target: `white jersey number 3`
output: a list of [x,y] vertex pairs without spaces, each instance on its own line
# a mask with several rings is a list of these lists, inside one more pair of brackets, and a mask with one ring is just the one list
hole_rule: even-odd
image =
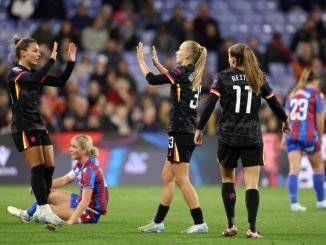
[[196,94],[194,94],[194,99],[193,99],[190,101],[190,105],[189,105],[191,109],[197,109],[198,107],[199,96],[201,91],[201,85],[200,85],[199,89],[198,89]]
[[[236,100],[235,113],[240,113],[241,95],[241,87],[238,85],[233,85],[233,89],[236,90]],[[252,93],[251,87],[246,85],[245,88],[245,90],[248,90],[247,102],[246,107],[246,112],[248,115],[251,111]]]

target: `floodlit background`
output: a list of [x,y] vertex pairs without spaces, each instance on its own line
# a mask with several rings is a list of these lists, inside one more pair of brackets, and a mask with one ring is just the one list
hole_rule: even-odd
[[[29,172],[21,155],[16,152],[10,136],[10,122],[11,118],[10,101],[6,87],[6,76],[8,68],[14,60],[12,36],[16,34],[22,37],[33,37],[39,42],[42,55],[39,65],[41,66],[48,60],[54,40],[59,43],[59,54],[55,65],[51,72],[58,75],[66,64],[66,45],[73,40],[78,46],[78,60],[72,75],[63,89],[44,87],[40,100],[40,108],[46,125],[51,134],[56,151],[56,177],[69,170],[71,161],[67,152],[70,138],[78,132],[92,132],[101,151],[101,163],[105,171],[108,182],[113,186],[124,184],[160,184],[160,172],[165,159],[167,142],[166,133],[169,117],[169,85],[155,87],[147,84],[140,71],[136,60],[135,47],[139,41],[144,42],[148,63],[151,63],[151,46],[155,45],[162,63],[168,68],[175,66],[175,53],[182,41],[190,39],[195,40],[208,49],[207,68],[205,72],[199,110],[201,111],[210,87],[218,72],[228,67],[227,58],[228,47],[236,42],[245,42],[254,50],[267,77],[282,104],[304,67],[311,67],[321,74],[322,82],[322,92],[326,92],[326,18],[325,1],[319,0],[302,1],[298,0],[208,0],[204,1],[186,0],[48,0],[0,0],[0,183],[28,183]],[[285,154],[279,149],[280,133],[280,123],[265,103],[260,110],[261,126],[264,134],[266,167],[262,171],[261,185],[266,186],[285,186],[288,168]],[[219,175],[215,157],[217,127],[219,115],[218,105],[208,124],[205,145],[201,148],[197,148],[191,163],[192,172],[191,177],[195,185],[216,184],[220,183]],[[309,165],[305,166],[300,178],[300,186],[311,187],[310,170]],[[242,181],[241,171],[238,171],[237,184],[241,185]]]

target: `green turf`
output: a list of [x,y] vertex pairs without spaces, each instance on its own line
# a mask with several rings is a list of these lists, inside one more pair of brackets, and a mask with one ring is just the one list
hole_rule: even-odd
[[176,191],[175,199],[165,222],[166,232],[158,234],[137,233],[136,228],[150,221],[155,213],[160,197],[160,187],[119,187],[110,189],[109,213],[101,218],[98,225],[79,225],[65,226],[54,232],[45,231],[42,226],[36,223],[25,224],[6,213],[6,207],[10,205],[25,208],[33,199],[27,193],[28,188],[24,186],[0,186],[0,244],[126,244],[242,244],[326,244],[326,211],[317,211],[315,207],[315,199],[313,190],[300,190],[300,201],[309,209],[304,213],[290,213],[287,191],[283,188],[260,188],[260,195],[261,199],[257,225],[264,238],[260,240],[252,240],[245,238],[246,222],[246,212],[244,200],[244,189],[240,187],[237,191],[236,221],[239,229],[239,236],[232,238],[222,238],[221,233],[226,223],[225,213],[220,195],[220,187],[214,186],[196,188],[198,193],[206,221],[209,227],[209,234],[180,234],[180,231],[191,225],[192,221],[190,214],[179,190]]

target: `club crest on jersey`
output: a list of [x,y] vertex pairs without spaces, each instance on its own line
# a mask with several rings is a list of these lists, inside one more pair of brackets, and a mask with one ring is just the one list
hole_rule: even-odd
[[189,80],[192,81],[194,80],[195,76],[195,72],[191,73],[188,77]]
[[23,71],[20,67],[13,67],[12,69],[15,73],[19,73]]

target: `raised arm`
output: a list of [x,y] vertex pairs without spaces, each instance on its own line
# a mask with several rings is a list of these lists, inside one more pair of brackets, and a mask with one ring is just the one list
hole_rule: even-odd
[[151,73],[151,71],[145,61],[144,56],[144,47],[142,42],[139,42],[138,46],[136,47],[137,51],[137,58],[140,68],[141,71],[144,76],[145,78],[146,76],[150,71]]
[[137,58],[140,68],[141,71],[144,76],[149,83],[149,84],[153,85],[157,85],[162,84],[171,83],[169,79],[165,74],[155,75],[153,74],[146,63],[144,58],[143,43],[139,42],[138,46],[136,47],[137,51]]
[[160,73],[166,73],[168,71],[159,61],[155,47],[154,45],[152,48],[152,53],[153,55],[152,60],[153,64],[157,69]]
[[51,68],[55,62],[57,54],[57,49],[58,45],[57,42],[54,42],[54,43],[50,59],[49,60],[42,68],[37,71],[32,73],[30,72],[22,71],[18,73],[14,80],[15,82],[24,83],[40,83],[44,78]]
[[57,87],[63,87],[69,78],[73,70],[75,64],[76,58],[77,47],[76,46],[74,43],[69,43],[67,52],[68,62],[65,69],[62,74],[61,74],[58,76],[47,76],[40,82],[42,86],[43,85]]

